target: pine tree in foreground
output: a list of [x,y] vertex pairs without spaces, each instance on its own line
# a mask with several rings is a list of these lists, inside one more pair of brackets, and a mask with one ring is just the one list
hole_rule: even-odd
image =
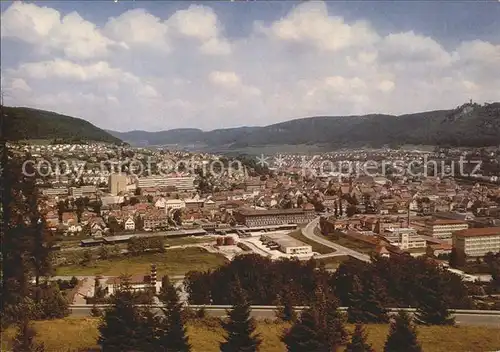
[[13,352],[44,352],[45,350],[43,344],[38,344],[34,342],[34,338],[36,334],[28,319],[23,319],[19,324],[18,328],[18,332],[14,339],[12,349]]
[[455,319],[451,315],[450,309],[444,289],[444,283],[442,283],[440,277],[434,277],[431,283],[427,283],[421,287],[422,292],[419,296],[421,297],[417,309],[416,316],[416,320],[419,324],[426,325],[455,325]]
[[163,310],[164,316],[160,323],[159,334],[157,342],[155,344],[155,350],[160,351],[185,352],[189,352],[191,349],[189,342],[185,325],[185,321],[182,314],[182,308],[177,291],[173,285],[169,280],[167,275],[162,280],[162,287],[159,296],[160,299],[165,306]]
[[297,317],[294,307],[292,297],[289,290],[283,290],[283,293],[278,297],[277,302],[278,307],[276,311],[276,317],[280,320],[286,322],[292,322],[296,321]]
[[288,352],[320,351],[325,351],[324,339],[321,338],[317,320],[315,317],[315,312],[310,308],[304,311],[303,311],[300,317],[295,323],[281,338],[286,346]]
[[134,304],[134,297],[127,279],[122,277],[123,282],[122,286],[115,294],[112,298],[111,307],[106,310],[99,328],[100,335],[98,341],[104,351],[109,352],[116,352],[135,351],[150,350],[151,347],[149,338],[153,333],[145,331],[148,327],[151,331],[155,326],[147,326],[144,322],[144,316],[143,311]]
[[371,345],[367,343],[367,337],[363,325],[359,324],[356,324],[355,329],[350,342],[347,344],[345,352],[375,352]]
[[328,351],[337,351],[347,341],[348,335],[345,326],[345,316],[339,309],[338,300],[331,294],[329,294],[320,288],[316,292],[316,298],[312,305],[316,311],[320,322],[320,326],[323,336],[325,336],[326,346]]
[[226,332],[225,341],[220,344],[220,348],[221,352],[253,352],[258,351],[261,341],[260,336],[255,333],[256,325],[254,319],[250,315],[250,304],[245,293],[241,287],[241,286],[238,280],[233,295],[235,303],[230,311],[228,311],[228,320],[221,323]]
[[417,335],[416,330],[408,313],[404,311],[400,311],[391,324],[388,336],[384,348],[384,352],[420,352],[423,350],[417,340]]
[[350,291],[348,295],[349,300],[348,304],[347,315],[348,322],[351,323],[364,322],[365,318],[362,308],[363,302],[363,290],[360,279],[357,275],[354,275],[352,282],[352,286]]
[[344,325],[344,317],[339,310],[335,297],[329,297],[320,289],[318,289],[314,300],[309,308],[303,312],[297,322],[286,332],[282,338],[289,352],[301,352],[305,351],[332,352],[339,350],[341,346],[345,343],[348,335]]
[[103,315],[101,309],[98,308],[96,304],[97,303],[94,303],[90,311],[90,315],[93,317],[101,317]]

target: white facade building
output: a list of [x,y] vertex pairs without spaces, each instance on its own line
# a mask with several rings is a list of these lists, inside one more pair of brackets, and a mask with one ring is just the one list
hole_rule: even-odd
[[488,228],[474,228],[460,231],[453,234],[453,248],[469,257],[481,257],[490,252],[496,253],[500,251],[500,227],[492,227]]
[[191,191],[195,189],[194,182],[196,177],[192,176],[169,177],[153,176],[138,178],[136,182],[138,188],[163,187],[174,187],[178,190],[185,191]]
[[451,239],[454,232],[463,230],[468,229],[469,225],[466,221],[459,220],[437,219],[438,220],[433,220],[425,223],[425,229],[428,235],[440,239]]

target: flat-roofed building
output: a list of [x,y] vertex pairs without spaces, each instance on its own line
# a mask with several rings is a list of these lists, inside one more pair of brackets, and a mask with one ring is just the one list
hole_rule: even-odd
[[446,219],[436,219],[425,222],[425,232],[430,236],[440,239],[451,239],[454,232],[464,230],[470,228],[467,222],[462,220]]
[[138,188],[165,187],[175,187],[175,189],[182,191],[191,191],[195,189],[194,182],[196,177],[192,176],[166,177],[155,176],[146,177],[138,178],[136,182]]
[[46,188],[42,189],[42,194],[45,195],[49,196],[68,195],[69,193],[69,189],[65,187],[59,187],[55,188]]
[[262,241],[265,243],[273,243],[277,245],[278,249],[282,252],[286,254],[293,255],[305,255],[312,254],[312,246],[293,238],[289,236],[285,236],[276,234],[266,234],[261,236]]
[[471,257],[483,257],[486,253],[491,252],[495,253],[500,251],[500,227],[490,227],[488,228],[473,228],[455,232],[453,235],[453,247],[459,252]]
[[126,192],[127,190],[127,176],[123,174],[111,174],[109,177],[109,181],[110,193],[113,195],[117,195],[122,192]]
[[398,247],[403,250],[417,248],[426,248],[427,244],[426,240],[418,235],[415,229],[411,228],[389,228],[384,231],[383,237],[389,241],[389,243]]
[[313,220],[316,216],[314,210],[302,209],[275,209],[267,210],[245,209],[240,209],[234,212],[235,220],[239,223],[251,227],[257,226],[272,225],[295,224],[307,223]]

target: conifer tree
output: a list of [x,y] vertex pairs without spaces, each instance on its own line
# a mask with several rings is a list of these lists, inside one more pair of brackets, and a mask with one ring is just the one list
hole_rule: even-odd
[[371,345],[367,343],[367,337],[362,324],[356,324],[355,329],[350,342],[347,344],[345,352],[376,352]]
[[256,327],[255,321],[250,315],[251,308],[246,294],[243,290],[238,279],[235,287],[233,290],[233,301],[235,302],[232,308],[228,313],[228,320],[221,323],[226,332],[225,340],[220,345],[221,352],[253,352],[258,351],[261,341],[260,336],[254,332]]
[[[100,334],[98,341],[104,351],[114,352],[150,350],[151,346],[148,346],[150,332],[145,334],[144,314],[134,303],[134,296],[131,290],[128,277],[121,277],[122,282],[121,286],[112,297],[111,307],[106,310],[99,328]],[[150,325],[150,329],[155,328]]]
[[65,296],[62,293],[57,284],[51,283],[45,283],[39,287],[35,287],[36,296],[38,297],[37,308],[38,315],[37,318],[40,319],[51,319],[62,318],[69,315],[70,312],[69,307],[69,303]]
[[349,302],[348,303],[347,316],[348,322],[352,323],[363,322],[365,318],[364,313],[362,310],[363,300],[363,290],[360,279],[359,279],[358,275],[354,275],[350,292],[349,291],[348,298]]
[[315,298],[310,307],[302,313],[300,317],[297,321],[282,338],[289,352],[316,351],[326,351],[330,352],[338,351],[346,341],[348,335],[344,325],[344,318],[342,314],[338,309],[337,300],[331,295],[327,295],[321,288],[316,290]]
[[348,337],[348,334],[345,328],[345,316],[339,309],[338,300],[331,293],[325,292],[320,288],[316,293],[316,298],[312,305],[317,305],[316,309],[320,313],[319,317],[324,316],[325,318],[320,320],[321,322],[320,327],[323,331],[323,333],[326,338],[328,351],[336,351],[343,345],[344,345]]
[[[3,145],[2,154],[2,212],[1,251],[2,277],[1,275],[2,291],[1,307],[2,313],[2,324],[19,321],[20,316],[15,314],[21,307],[25,299],[33,295],[31,279],[34,276],[37,287],[41,276],[51,275],[50,260],[50,249],[48,245],[48,233],[43,216],[40,211],[42,208],[36,184],[36,173],[32,164],[23,165],[24,160],[30,159],[29,155],[22,157],[9,153]],[[35,302],[40,297],[34,296]]]
[[285,332],[281,339],[285,344],[288,352],[320,351],[325,351],[325,345],[318,327],[318,322],[315,316],[316,315],[313,309],[309,308],[302,312],[299,318],[289,330]]
[[421,293],[419,296],[419,300],[416,315],[416,320],[419,324],[426,325],[454,325],[455,321],[454,317],[451,316],[451,312],[449,308],[448,298],[444,290],[444,284],[442,278],[436,274],[420,287]]
[[45,352],[44,344],[39,344],[34,342],[34,338],[37,334],[31,325],[30,321],[25,317],[19,324],[18,328],[18,332],[15,337],[13,342],[12,351],[15,352]]
[[101,317],[103,315],[101,310],[97,307],[96,303],[94,303],[91,309],[90,314],[93,317]]
[[351,291],[349,294],[348,321],[352,323],[383,323],[388,321],[387,312],[384,306],[385,296],[384,289],[379,280],[376,276],[366,279],[362,284],[358,276],[354,275]]
[[388,320],[387,310],[384,306],[386,294],[385,289],[377,276],[375,276],[365,280],[364,289],[364,297],[362,307],[363,312],[365,316],[364,323],[386,323]]
[[182,313],[182,305],[179,299],[177,290],[169,280],[168,276],[164,276],[162,280],[162,287],[159,296],[160,299],[165,306],[163,310],[164,314],[164,318],[159,322],[158,339],[155,345],[155,350],[159,351],[186,352],[192,350],[188,340],[187,331],[185,325],[185,320]]
[[277,302],[278,309],[277,307],[276,314],[277,318],[282,321],[289,322],[293,322],[297,319],[297,315],[294,308],[293,303],[292,296],[289,290],[289,288],[285,288],[282,293],[282,294],[278,296]]
[[408,313],[404,311],[400,311],[391,324],[389,332],[384,348],[384,352],[422,352],[422,349],[417,340],[417,335],[416,330]]

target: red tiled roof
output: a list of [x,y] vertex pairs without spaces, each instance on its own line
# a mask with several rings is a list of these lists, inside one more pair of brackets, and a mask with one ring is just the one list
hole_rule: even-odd
[[454,236],[461,237],[470,237],[491,236],[496,236],[500,235],[500,227],[491,227],[487,228],[474,228],[462,230],[458,231],[454,233]]

